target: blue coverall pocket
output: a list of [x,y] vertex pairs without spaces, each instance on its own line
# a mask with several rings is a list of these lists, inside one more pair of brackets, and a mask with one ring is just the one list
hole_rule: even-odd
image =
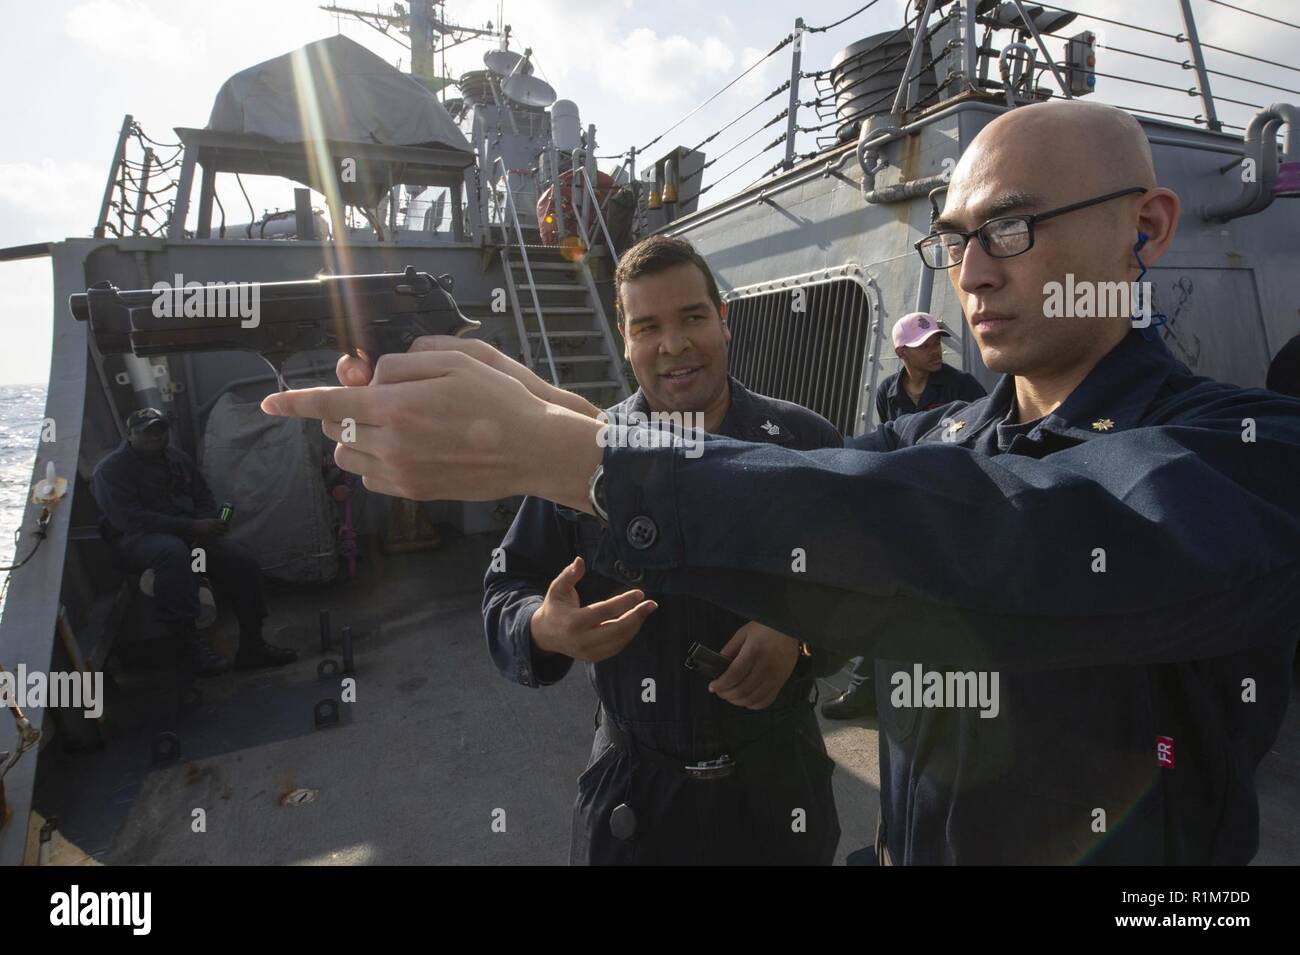
[[578,778],[571,839],[570,865],[626,865],[635,863],[636,838],[620,839],[611,832],[610,817],[616,807],[627,800],[632,779],[631,760],[625,752],[612,744],[598,729],[593,752],[597,754]]

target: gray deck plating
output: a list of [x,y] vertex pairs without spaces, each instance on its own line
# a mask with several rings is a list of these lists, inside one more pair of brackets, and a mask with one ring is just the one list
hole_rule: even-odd
[[[272,600],[272,624],[289,625],[288,635],[304,654],[296,665],[277,671],[230,675],[200,683],[205,703],[188,711],[175,705],[181,683],[172,670],[122,670],[120,695],[110,701],[107,749],[74,757],[52,752],[36,800],[37,810],[61,820],[53,862],[95,864],[563,864],[567,859],[574,784],[588,757],[595,695],[580,670],[544,691],[519,687],[499,677],[484,649],[479,612],[481,570],[488,563],[493,534],[451,539],[441,550],[393,557],[373,551],[357,582],[327,589],[278,593]],[[875,828],[879,786],[875,721],[824,725],[829,749],[837,762],[836,795],[843,832],[837,860],[868,843]],[[1292,705],[1282,737],[1259,773],[1262,834],[1258,863],[1300,862],[1300,829],[1291,809],[1300,779],[1300,706]],[[318,679],[319,644],[315,622],[320,606],[333,610],[335,636],[344,623],[356,627],[357,698],[342,726],[316,731],[310,713],[315,700],[338,692],[338,678]],[[150,768],[150,742],[164,727],[180,733],[184,759],[166,768]],[[298,788],[317,791],[313,802],[282,806],[282,796]],[[195,808],[206,811],[206,832],[191,831]],[[232,620],[221,620],[218,641],[233,639]],[[505,811],[505,832],[493,832],[493,811]]]
[[[323,591],[281,593],[273,599],[271,623],[295,624],[287,634],[304,653],[297,664],[282,670],[224,676],[199,683],[205,702],[191,711],[175,705],[182,682],[173,670],[122,670],[122,691],[109,713],[109,746],[96,754],[56,756],[37,793],[37,811],[60,818],[60,832],[52,862],[118,864],[565,864],[575,784],[590,751],[594,693],[580,670],[544,691],[519,687],[499,677],[484,648],[479,611],[481,571],[496,540],[489,534],[449,541],[442,550],[394,557],[375,552],[356,583]],[[874,732],[836,726],[829,744],[847,770],[837,774],[843,831],[840,856],[866,843],[875,827],[876,786]],[[320,681],[316,609],[332,609],[335,635],[345,622],[357,627],[357,700],[340,727],[314,730],[311,709],[315,700],[338,692],[338,677]],[[183,760],[162,769],[150,768],[150,743],[163,728],[181,735]],[[297,788],[316,790],[313,802],[282,806],[282,796]],[[206,832],[191,831],[194,809],[206,811]],[[233,640],[232,621],[221,620],[219,643]],[[505,810],[505,832],[493,832],[493,811]]]

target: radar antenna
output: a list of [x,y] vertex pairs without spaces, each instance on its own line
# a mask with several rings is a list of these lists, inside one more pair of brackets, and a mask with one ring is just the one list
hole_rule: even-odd
[[[391,12],[371,11],[330,4],[319,6],[322,11],[359,20],[410,50],[410,73],[436,90],[443,89],[452,82],[447,75],[446,50],[472,39],[482,37],[499,38],[503,44],[508,42],[511,27],[507,25],[498,30],[489,21],[484,28],[465,27],[445,19],[445,0],[407,0],[407,3],[395,3]],[[435,54],[442,52],[442,77],[435,72]],[[408,38],[405,43],[390,30]]]

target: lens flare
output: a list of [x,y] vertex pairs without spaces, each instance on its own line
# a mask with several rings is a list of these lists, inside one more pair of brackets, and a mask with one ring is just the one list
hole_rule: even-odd
[[578,262],[584,260],[587,250],[586,246],[577,235],[568,235],[559,241],[559,249],[562,256],[569,262]]

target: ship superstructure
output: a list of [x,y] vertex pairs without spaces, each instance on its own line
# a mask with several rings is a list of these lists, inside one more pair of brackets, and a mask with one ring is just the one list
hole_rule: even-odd
[[[898,365],[886,342],[892,321],[915,309],[936,313],[955,334],[948,360],[991,384],[947,283],[922,266],[912,244],[927,233],[956,159],[985,124],[1005,111],[1051,98],[1097,96],[1126,83],[1171,87],[1142,57],[1164,59],[1198,110],[1192,117],[1133,110],[1150,138],[1159,179],[1184,199],[1175,247],[1150,274],[1164,341],[1193,371],[1240,385],[1261,385],[1269,359],[1300,327],[1299,223],[1300,139],[1295,133],[1295,66],[1200,42],[1189,0],[1160,0],[1144,27],[1039,3],[917,1],[903,27],[850,42],[824,68],[808,70],[803,39],[849,22],[809,27],[800,18],[763,59],[789,57],[790,79],[751,109],[744,139],[709,158],[711,140],[672,146],[672,129],[599,168],[595,126],[535,73],[530,49],[513,50],[509,27],[463,28],[447,22],[440,3],[415,0],[391,14],[329,8],[410,37],[410,74],[349,39],[333,36],[237,73],[217,92],[208,125],[155,140],[125,116],[92,236],[4,251],[7,257],[51,256],[56,306],[47,416],[59,422],[59,441],[40,447],[37,474],[65,488],[29,505],[0,637],[0,664],[111,673],[119,683],[104,725],[29,707],[28,751],[7,760],[0,862],[34,861],[51,843],[55,815],[69,853],[100,861],[561,861],[573,777],[583,764],[589,691],[574,680],[542,701],[500,684],[482,652],[477,589],[513,503],[414,505],[371,493],[330,467],[323,437],[296,422],[263,421],[255,405],[277,382],[255,355],[231,352],[144,357],[100,353],[62,303],[99,282],[140,290],[161,282],[273,281],[415,269],[454,276],[456,301],[489,341],[561,386],[608,405],[634,388],[612,320],[611,277],[619,255],[637,238],[660,231],[688,237],[713,265],[729,305],[733,371],[757,391],[809,405],[850,435],[873,428],[875,389]],[[121,572],[100,536],[88,479],[96,461],[121,441],[126,414],[146,405],[165,409],[178,439],[246,515],[244,542],[265,556],[264,572],[280,581],[272,614],[305,653],[299,666],[276,677],[233,678],[198,692],[154,661],[160,651],[138,576]],[[1289,84],[1257,81],[1260,102],[1216,97],[1207,51],[1280,70]],[[708,206],[708,192],[730,177],[713,164],[754,137],[771,140],[755,157],[781,158],[752,184]],[[243,176],[276,177],[287,200],[279,211],[226,214]],[[488,44],[482,67],[455,79],[438,75],[435,53],[449,37]],[[290,385],[333,384],[333,354],[305,353],[283,368]],[[355,648],[365,700],[341,701],[336,678],[346,629]],[[533,836],[495,842],[484,818],[511,798]],[[189,838],[190,804],[206,806],[225,834],[205,841]],[[1170,46],[1162,56],[1125,47],[1125,30],[1158,33]],[[1261,839],[1271,859],[1297,859],[1296,837],[1275,831]],[[870,819],[845,827],[845,846],[866,842]],[[481,743],[486,725],[508,728],[512,742]],[[1277,806],[1300,798],[1282,785]]]

